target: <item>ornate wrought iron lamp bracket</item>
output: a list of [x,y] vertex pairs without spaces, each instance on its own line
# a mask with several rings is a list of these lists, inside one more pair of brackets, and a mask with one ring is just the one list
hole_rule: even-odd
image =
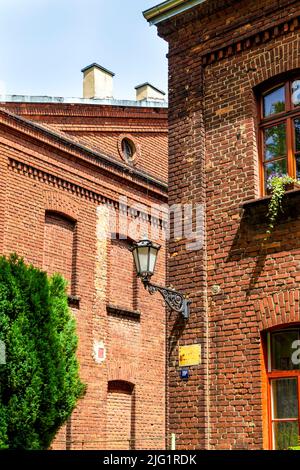
[[147,279],[142,279],[143,284],[146,290],[152,295],[158,292],[161,294],[169,308],[181,314],[186,321],[189,317],[189,305],[191,301],[187,299],[180,293],[172,289],[153,284]]

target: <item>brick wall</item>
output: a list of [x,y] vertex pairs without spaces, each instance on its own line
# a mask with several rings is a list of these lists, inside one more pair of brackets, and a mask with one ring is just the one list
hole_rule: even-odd
[[[108,447],[109,423],[113,407],[118,404],[118,395],[108,395],[108,382],[115,381],[133,384],[135,391],[135,447],[140,449],[145,446],[164,447],[165,429],[165,309],[159,297],[152,298],[140,285],[133,290],[133,275],[131,255],[125,249],[125,245],[115,242],[116,252],[111,247],[111,230],[109,216],[113,208],[118,219],[119,209],[119,196],[127,197],[128,206],[144,203],[144,208],[149,209],[153,203],[167,203],[166,187],[152,182],[151,178],[129,171],[63,141],[0,109],[0,203],[0,251],[5,254],[16,252],[24,257],[26,261],[45,268],[51,273],[58,270],[72,281],[72,295],[81,299],[71,307],[76,320],[79,339],[78,354],[81,378],[87,385],[87,391],[68,422],[59,432],[53,444],[54,449],[103,449]],[[157,235],[154,239],[163,245],[156,276],[158,282],[165,283],[164,242],[161,222],[155,221]],[[128,221],[138,223],[143,229],[150,228],[150,222],[140,208],[141,213],[134,216],[128,212]],[[119,303],[129,311],[108,308],[112,304]],[[100,347],[104,347],[103,361],[98,353]],[[151,438],[149,443],[144,440],[145,435]],[[133,313],[133,297],[136,303]],[[164,120],[163,131],[167,125]]]
[[[203,249],[192,252],[186,250],[185,240],[171,240],[168,267],[168,282],[189,295],[192,301],[190,318],[186,326],[171,318],[168,322],[169,361],[168,384],[169,413],[168,418],[169,433],[176,432],[178,448],[245,449],[258,449],[269,446],[264,423],[266,411],[262,406],[266,402],[261,351],[263,332],[270,327],[300,322],[299,304],[296,299],[299,295],[299,193],[289,197],[285,216],[280,221],[270,240],[265,244],[267,200],[243,206],[244,202],[260,196],[255,87],[273,77],[300,67],[299,54],[299,1],[270,1],[259,2],[250,1],[224,1],[207,2],[159,25],[159,34],[169,42],[169,125],[169,195],[171,204],[186,202],[205,205],[205,241]],[[189,380],[186,384],[179,379],[178,348],[181,344],[202,343],[202,365],[191,367]]]
[[[130,244],[128,240],[112,240],[110,249],[109,264],[109,303],[122,308],[134,310],[136,305],[135,295],[136,293],[135,285],[137,284],[137,278],[134,267],[132,254],[129,250]],[[123,289],[116,289],[121,283]]]
[[134,428],[135,422],[134,403],[133,390],[131,385],[124,382],[117,381],[115,382],[109,382],[108,387],[107,412],[107,447],[114,450],[128,450],[134,448]]

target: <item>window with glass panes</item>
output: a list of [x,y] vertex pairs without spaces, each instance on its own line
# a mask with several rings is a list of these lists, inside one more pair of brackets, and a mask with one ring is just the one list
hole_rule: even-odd
[[299,445],[300,431],[300,328],[291,328],[268,333],[267,338],[267,369],[269,394],[269,423],[270,447],[275,450],[282,450]]
[[262,184],[262,190],[263,194],[268,194],[267,182],[269,178],[275,175],[281,176],[288,175],[296,179],[300,179],[300,75],[299,78],[292,79],[281,83],[265,92],[261,95],[260,110],[260,133]]

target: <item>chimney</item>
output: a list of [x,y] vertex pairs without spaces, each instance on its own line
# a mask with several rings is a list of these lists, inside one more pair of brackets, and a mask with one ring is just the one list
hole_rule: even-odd
[[81,70],[83,74],[83,98],[96,99],[109,99],[113,98],[113,78],[115,74],[101,66],[96,63],[94,63],[86,67]]
[[157,101],[161,102],[165,101],[165,92],[164,92],[150,84],[150,83],[147,82],[142,84],[135,87],[136,93],[136,100],[139,101]]

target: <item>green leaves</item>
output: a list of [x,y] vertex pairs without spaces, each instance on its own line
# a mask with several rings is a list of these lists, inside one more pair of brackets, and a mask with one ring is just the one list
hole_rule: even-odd
[[84,387],[79,378],[76,354],[77,345],[76,324],[69,310],[66,292],[66,283],[61,276],[56,275],[49,279],[45,273],[31,266],[27,266],[23,260],[14,255],[8,259],[0,256],[0,340],[4,341],[6,349],[6,365],[0,365],[0,448],[31,449],[47,449],[60,426],[68,419],[78,400],[84,393]]
[[266,233],[267,237],[270,236],[274,228],[280,211],[282,211],[282,200],[285,194],[286,186],[293,183],[297,183],[297,181],[287,175],[281,176],[273,176],[268,182],[268,186],[271,192],[271,199],[269,204],[267,217],[268,219],[268,228]]

